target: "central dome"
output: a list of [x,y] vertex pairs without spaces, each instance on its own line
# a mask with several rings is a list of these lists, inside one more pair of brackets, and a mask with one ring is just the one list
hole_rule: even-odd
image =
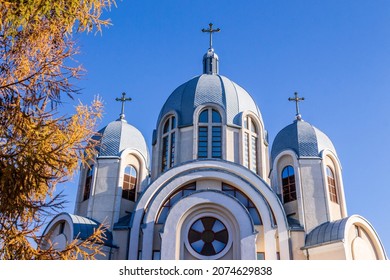
[[194,110],[199,106],[205,104],[216,104],[222,107],[226,113],[227,125],[241,125],[239,116],[242,111],[250,111],[256,115],[262,120],[260,110],[253,99],[247,91],[229,79],[218,74],[203,74],[192,79],[176,88],[168,98],[161,110],[157,124],[158,125],[163,117],[170,112],[176,112],[178,116],[178,124],[180,127],[193,125],[193,118]]

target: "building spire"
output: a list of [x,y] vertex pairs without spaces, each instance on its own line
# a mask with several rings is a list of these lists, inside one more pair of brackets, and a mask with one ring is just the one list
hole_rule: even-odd
[[298,93],[296,91],[294,94],[295,97],[291,98],[293,97],[288,98],[289,101],[294,101],[296,106],[296,119],[300,121],[301,119],[302,121],[301,113],[300,115],[299,108],[299,102],[305,100],[305,98],[303,97],[298,97]]
[[117,98],[114,100],[122,102],[121,112],[120,116],[120,120],[124,120],[125,116],[124,111],[124,105],[126,101],[130,101],[133,99],[129,97],[130,98],[125,98],[126,94],[124,91],[121,98]]
[[218,32],[220,32],[220,28],[214,29],[213,30],[213,25],[211,22],[208,29],[204,29],[200,30],[205,33],[209,33],[209,48],[206,54],[204,55],[203,60],[203,73],[206,74],[218,74],[219,71],[218,66],[219,68],[218,61],[218,57],[214,50],[212,46],[212,37],[213,33]]

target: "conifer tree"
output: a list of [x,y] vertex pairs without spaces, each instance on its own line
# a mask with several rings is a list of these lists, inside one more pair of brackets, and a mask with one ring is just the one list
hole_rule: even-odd
[[99,32],[110,21],[102,19],[102,13],[116,3],[112,0],[31,0],[9,1],[0,0],[0,259],[92,259],[101,252],[101,245],[104,239],[104,228],[100,226],[88,240],[74,240],[62,251],[56,251],[54,244],[45,249],[33,244],[39,244],[41,228],[50,213],[61,209],[65,198],[55,193],[56,186],[70,179],[80,163],[84,163],[92,157],[94,143],[88,140],[94,133],[96,122],[102,112],[102,103],[96,99],[90,107],[82,104],[77,105],[75,114],[68,116],[60,116],[58,108],[62,96],[66,95],[72,97],[79,91],[73,83],[82,73],[84,69],[73,60],[78,50],[72,35],[82,32]]

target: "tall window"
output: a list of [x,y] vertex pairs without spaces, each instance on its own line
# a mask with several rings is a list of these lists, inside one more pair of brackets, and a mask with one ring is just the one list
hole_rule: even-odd
[[258,130],[252,118],[248,116],[247,115],[244,119],[244,166],[248,168],[252,171],[256,173],[257,173],[258,167]]
[[162,142],[162,149],[161,168],[161,172],[165,171],[170,168],[174,165],[175,153],[175,131],[177,125],[175,116],[171,116],[171,117],[167,119],[163,127]]
[[297,199],[296,194],[296,188],[295,181],[294,168],[291,166],[287,166],[283,169],[282,174],[282,181],[283,199],[284,203],[285,203],[296,200]]
[[330,199],[333,202],[338,203],[338,200],[336,183],[334,174],[332,170],[328,165],[326,168],[328,187]]
[[92,165],[88,168],[86,176],[84,191],[83,196],[83,201],[89,199],[92,185],[93,170],[94,166]]
[[122,198],[132,201],[135,201],[136,192],[137,178],[137,171],[134,166],[130,165],[128,165],[125,169],[124,174],[122,190]]
[[207,108],[202,111],[199,116],[198,123],[198,158],[222,158],[222,119],[220,113],[216,110],[211,108]]

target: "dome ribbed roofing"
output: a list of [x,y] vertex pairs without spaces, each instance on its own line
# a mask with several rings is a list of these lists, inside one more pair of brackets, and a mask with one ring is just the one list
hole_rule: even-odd
[[271,153],[271,157],[272,163],[278,154],[285,150],[292,150],[296,153],[298,157],[319,157],[322,150],[328,149],[336,154],[336,151],[330,139],[321,131],[310,124],[302,120],[297,120],[291,124],[281,130],[277,135],[272,145]]
[[193,125],[193,118],[194,110],[200,105],[208,103],[213,103],[222,107],[226,112],[226,116],[227,124],[241,125],[239,118],[239,113],[247,110],[251,111],[255,114],[262,120],[260,111],[252,98],[247,91],[226,77],[216,74],[203,74],[192,79],[176,88],[168,98],[161,110],[157,123],[157,127],[163,117],[167,113],[175,111],[178,115],[178,126],[186,126]]
[[97,136],[94,136],[93,139],[99,141],[97,148],[99,156],[119,156],[119,153],[128,148],[134,149],[141,153],[145,158],[148,163],[149,161],[149,154],[145,139],[140,131],[133,126],[129,124],[124,120],[117,120],[110,123],[105,127],[98,132]]
[[345,237],[345,227],[347,222],[350,217],[347,217],[342,219],[330,222],[326,222],[320,225],[315,228],[306,236],[305,241],[305,247],[310,247],[319,245],[343,240]]
[[[101,225],[100,223],[90,218],[85,217],[72,214],[65,212],[63,212],[56,215],[47,226],[43,233],[44,237],[52,227],[51,223],[54,221],[62,221],[67,220],[72,231],[70,238],[84,240],[88,239]],[[104,235],[104,239],[103,241],[105,246],[114,247],[113,242],[113,237],[112,232],[105,227],[103,227]]]

